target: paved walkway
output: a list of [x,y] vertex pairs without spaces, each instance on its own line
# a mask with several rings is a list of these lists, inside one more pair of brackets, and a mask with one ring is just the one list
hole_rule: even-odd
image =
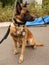
[[4,22],[2,23],[1,21],[0,26],[1,27],[6,27],[10,25],[12,23],[10,22]]
[[[13,53],[13,41],[10,35],[8,37],[0,46],[0,65],[49,65],[49,25],[46,27],[29,27],[29,28],[33,34],[35,39],[37,40],[35,41],[41,42],[45,45],[42,47],[38,47],[35,49],[30,48],[26,48],[24,59],[24,62],[22,64],[18,64],[19,55],[21,54],[15,55]],[[5,34],[8,27],[6,27],[2,28],[4,27],[0,28],[0,41]],[[19,49],[19,53],[20,51],[22,49]]]

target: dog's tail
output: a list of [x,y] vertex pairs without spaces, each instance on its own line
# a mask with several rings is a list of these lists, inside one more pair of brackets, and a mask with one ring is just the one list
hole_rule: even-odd
[[10,24],[6,33],[0,42],[0,44],[6,39],[7,39],[8,36],[10,31]]

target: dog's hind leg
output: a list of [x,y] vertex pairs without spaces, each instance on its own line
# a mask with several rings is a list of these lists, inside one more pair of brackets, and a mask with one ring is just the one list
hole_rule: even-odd
[[32,43],[34,43],[34,47],[32,48],[36,48],[38,46],[43,46],[45,44],[41,43],[37,43],[34,39],[33,37],[32,39]]
[[43,46],[45,44],[41,43],[37,43],[34,38],[33,36],[29,39],[31,47],[36,48],[38,46]]

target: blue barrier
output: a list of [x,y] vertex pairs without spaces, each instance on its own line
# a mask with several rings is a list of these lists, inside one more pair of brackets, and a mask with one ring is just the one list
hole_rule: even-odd
[[[44,24],[49,23],[49,16],[46,16],[37,18],[33,21],[27,21],[26,25],[29,26],[39,25],[43,25]],[[43,19],[44,19],[44,20],[43,21]]]

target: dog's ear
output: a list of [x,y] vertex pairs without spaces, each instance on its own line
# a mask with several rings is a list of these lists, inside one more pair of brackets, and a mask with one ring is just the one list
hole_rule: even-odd
[[22,7],[20,3],[18,1],[16,4],[16,10],[17,14],[20,14],[22,9]]
[[24,5],[23,6],[23,7],[27,7],[27,0]]

